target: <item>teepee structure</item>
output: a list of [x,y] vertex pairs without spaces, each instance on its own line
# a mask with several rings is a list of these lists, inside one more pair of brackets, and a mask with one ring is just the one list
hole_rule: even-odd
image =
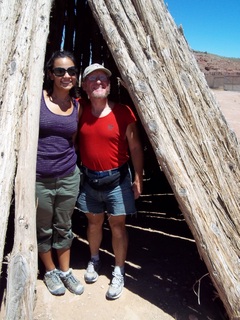
[[[198,250],[207,267],[213,283],[225,307],[230,319],[240,319],[240,289],[239,285],[240,271],[240,205],[240,161],[239,144],[234,133],[230,129],[196,62],[195,58],[184,36],[183,29],[177,27],[162,0],[128,0],[120,1],[98,0],[88,0],[88,4],[114,61],[122,83],[126,87],[154,151],[159,164],[170,184],[187,223],[195,239]],[[38,107],[40,99],[42,70],[45,53],[49,18],[51,7],[50,1],[43,0],[37,1],[25,0],[21,2],[4,0],[0,5],[1,27],[0,39],[4,46],[0,62],[2,78],[1,91],[2,100],[0,114],[2,141],[0,147],[0,192],[1,198],[0,217],[3,227],[0,240],[0,257],[2,262],[4,242],[7,225],[7,219],[14,187],[15,197],[15,233],[13,250],[10,256],[8,271],[7,312],[6,319],[31,319],[33,306],[36,271],[35,218],[34,178],[35,170],[38,118]],[[73,34],[77,42],[83,35],[80,27],[74,33],[71,25],[65,31],[65,43],[68,32]],[[77,9],[86,7],[86,1],[68,1],[69,6],[77,3]],[[79,57],[84,54],[76,43],[75,51]],[[83,68],[89,59],[83,58],[79,66]],[[14,315],[11,307],[19,301]],[[77,25],[87,21],[82,16]],[[55,1],[55,6],[66,1]],[[21,286],[22,291],[16,291]]]

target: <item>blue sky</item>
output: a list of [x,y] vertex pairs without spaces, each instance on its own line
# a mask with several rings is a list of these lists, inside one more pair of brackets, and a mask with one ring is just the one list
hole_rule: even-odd
[[189,45],[193,50],[211,53],[227,57],[240,58],[240,0],[164,0],[172,17],[177,25],[182,25],[185,37],[187,40]]

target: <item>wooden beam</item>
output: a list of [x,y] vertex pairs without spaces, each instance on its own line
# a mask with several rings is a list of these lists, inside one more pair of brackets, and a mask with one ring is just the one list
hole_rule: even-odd
[[6,312],[5,319],[33,319],[33,311],[37,273],[36,213],[35,185],[36,173],[36,159],[38,135],[40,102],[43,79],[43,69],[51,6],[51,1],[41,0],[37,1],[33,0],[16,1],[12,0],[2,0],[1,5],[0,23],[1,61],[0,67],[1,75],[1,92],[2,102],[0,112],[1,143],[0,150],[0,196],[1,200],[0,213],[1,225],[0,242],[1,252],[0,256],[2,261],[2,257],[9,210],[13,193],[15,200],[15,223],[14,246],[9,260],[6,302]]
[[101,0],[97,1],[89,0],[88,2],[115,61],[154,149],[157,158],[172,188],[181,209],[196,241],[200,256],[205,262],[212,280],[224,304],[230,319],[240,319],[240,287],[239,283],[240,271],[240,215],[240,163],[239,144],[234,133],[230,129],[215,99],[206,82],[204,75],[200,71],[194,56],[184,36],[182,28],[178,29],[162,0],[127,0],[121,1]]

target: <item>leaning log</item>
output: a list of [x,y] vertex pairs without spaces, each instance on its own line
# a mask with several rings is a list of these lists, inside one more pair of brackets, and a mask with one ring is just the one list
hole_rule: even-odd
[[37,272],[36,215],[35,185],[36,165],[36,156],[39,121],[40,100],[43,78],[43,68],[48,30],[51,1],[39,0],[26,0],[22,1],[4,0],[1,2],[0,25],[0,33],[1,53],[0,62],[1,84],[0,126],[1,130],[0,163],[0,197],[1,201],[0,214],[1,231],[0,236],[0,263],[2,267],[3,252],[10,205],[13,195],[15,204],[15,221],[14,246],[9,258],[6,303],[6,314],[4,319],[33,319],[34,292],[36,284]]
[[159,163],[167,178],[174,192],[176,198],[195,239],[198,250],[208,269],[211,278],[225,307],[230,319],[240,319],[240,222],[239,214],[240,210],[240,161],[239,144],[234,133],[230,129],[198,66],[193,54],[184,36],[182,28],[178,29],[162,0],[127,0],[121,1],[101,0],[97,1],[89,0],[89,4],[96,20],[112,54],[152,145]]

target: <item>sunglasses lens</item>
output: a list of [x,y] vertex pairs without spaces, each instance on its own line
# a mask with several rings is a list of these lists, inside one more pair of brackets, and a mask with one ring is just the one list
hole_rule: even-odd
[[98,80],[103,81],[103,82],[108,80],[108,77],[105,75],[98,75],[100,76],[93,75],[89,75],[91,76],[87,77],[89,81],[93,82]]
[[77,72],[77,69],[75,67],[71,67],[67,69],[68,74],[71,76],[75,76]]
[[53,71],[54,75],[58,77],[61,77],[65,75],[66,70],[63,68],[54,68]]
[[65,68],[57,67],[59,68],[54,68],[53,71],[54,75],[58,77],[62,77],[64,76],[66,72],[71,76],[75,76],[77,72],[77,69],[74,67],[70,67],[67,69],[63,69]]
[[103,76],[99,76],[99,80],[102,81],[107,81],[108,79],[109,78],[105,75],[101,75]]

